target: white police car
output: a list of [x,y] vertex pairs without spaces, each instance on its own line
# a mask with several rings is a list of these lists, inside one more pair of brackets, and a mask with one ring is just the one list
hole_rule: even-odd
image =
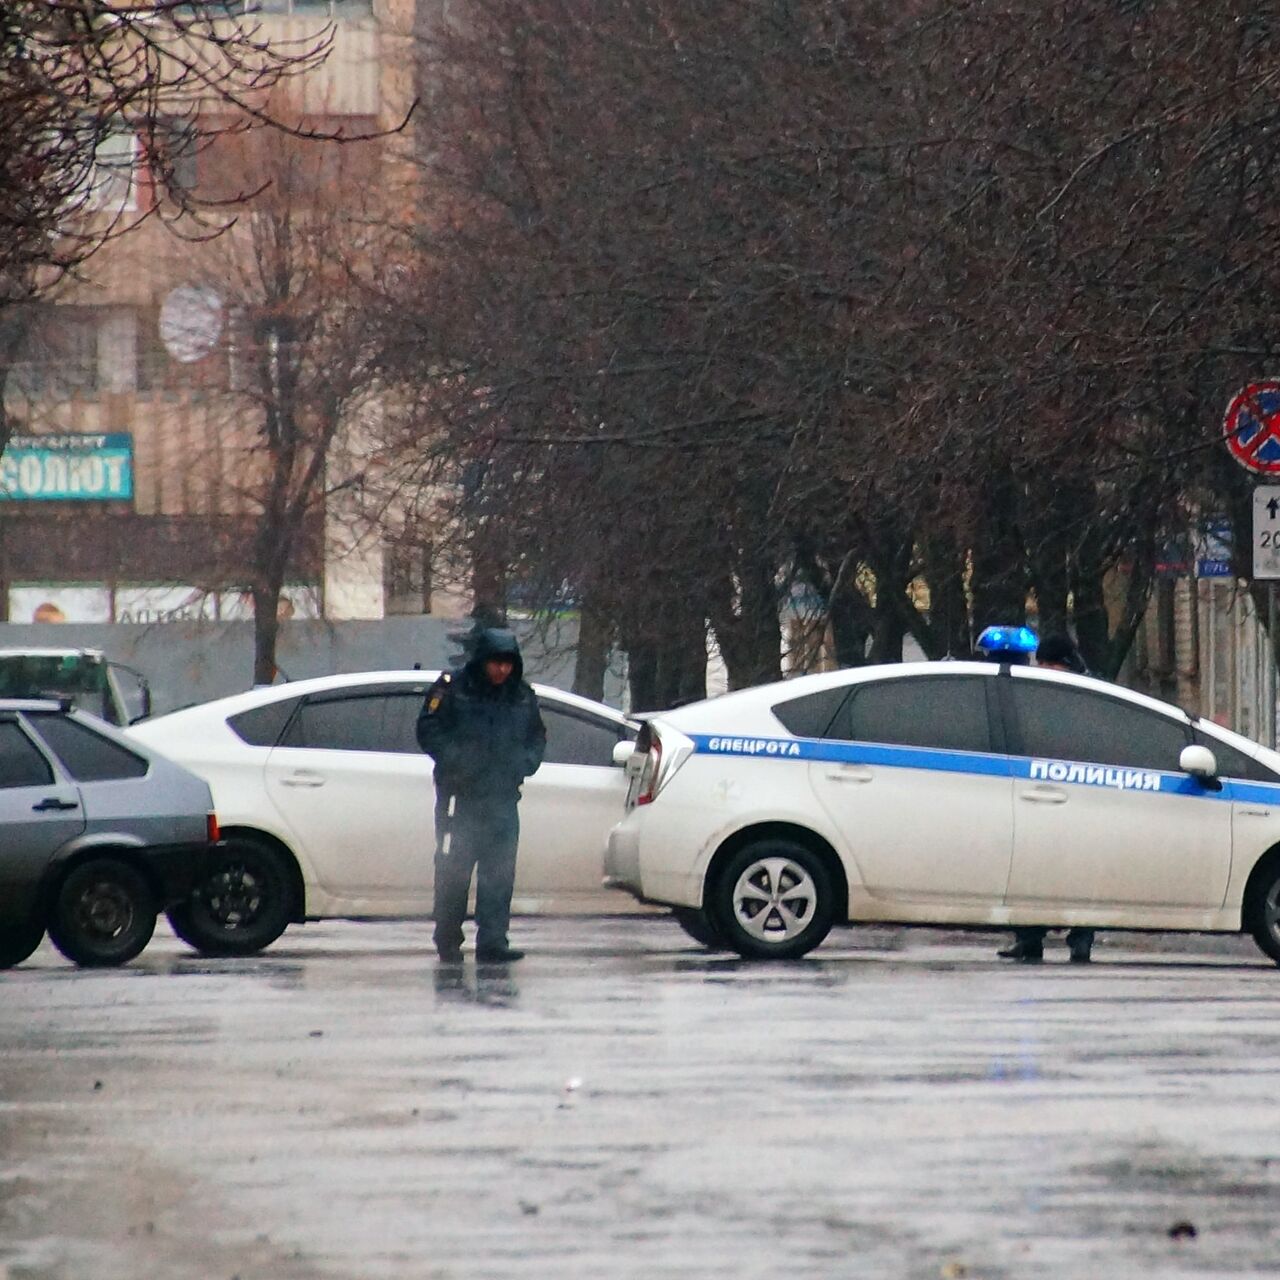
[[1090,926],[1105,928],[1251,932],[1264,952],[1280,963],[1280,754],[1144,696],[1085,676],[978,661],[861,668],[794,679],[683,707],[647,721],[628,764],[631,780],[626,817],[610,834],[605,879],[647,902],[669,905],[692,937],[759,958],[799,957],[818,945],[835,923],[873,921],[924,924]]

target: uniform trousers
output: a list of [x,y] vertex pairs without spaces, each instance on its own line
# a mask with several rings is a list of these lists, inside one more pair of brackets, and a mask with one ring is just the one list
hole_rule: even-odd
[[508,948],[508,934],[519,831],[518,792],[498,796],[437,793],[434,899],[434,941],[438,952],[456,951],[461,945],[472,873],[476,875],[476,900],[477,952],[498,951]]

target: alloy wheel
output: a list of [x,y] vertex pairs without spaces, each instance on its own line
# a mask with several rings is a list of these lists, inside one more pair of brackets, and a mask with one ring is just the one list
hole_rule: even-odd
[[733,911],[738,924],[750,937],[767,944],[786,943],[799,936],[812,921],[818,898],[817,886],[807,870],[792,859],[781,857],[767,857],[749,864],[738,878],[733,891]]

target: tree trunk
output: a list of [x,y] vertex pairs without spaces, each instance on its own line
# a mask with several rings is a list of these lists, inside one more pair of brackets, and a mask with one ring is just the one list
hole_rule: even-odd
[[952,536],[948,533],[929,537],[924,544],[925,577],[929,590],[928,626],[919,632],[912,629],[929,659],[970,657],[973,648],[969,624],[968,607],[965,592],[963,557]]
[[1019,625],[1025,622],[1027,586],[1025,568],[1025,553],[1017,522],[1017,490],[1013,475],[1005,465],[996,465],[991,469],[981,532],[974,540],[972,551],[973,628],[976,635],[990,625]]
[[871,608],[849,575],[846,581],[839,583],[827,602],[827,607],[837,665],[842,668],[862,666],[868,662],[867,647],[873,628],[873,616]]
[[282,574],[279,579],[274,574],[269,580],[255,581],[252,592],[254,611],[254,685],[272,685],[278,673],[276,658],[279,627],[279,603],[282,591]]
[[596,605],[592,593],[586,592],[583,598],[580,614],[572,691],[578,695],[599,701],[603,701],[605,673],[607,669],[611,638],[608,619]]
[[660,709],[657,687],[657,655],[652,645],[636,639],[627,645],[630,704],[632,711],[648,711]]

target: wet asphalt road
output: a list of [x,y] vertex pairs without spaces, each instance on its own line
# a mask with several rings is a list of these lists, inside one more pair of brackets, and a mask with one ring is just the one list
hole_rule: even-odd
[[[300,1280],[447,1277],[1093,1277],[1273,1275],[1280,1250],[1280,973],[1242,940],[1104,935],[1093,967],[1067,966],[1060,943],[1038,969],[995,961],[993,936],[883,930],[840,932],[806,962],[761,966],[700,952],[667,920],[519,920],[514,934],[532,953],[521,965],[442,978],[425,946],[426,926],[408,923],[308,925],[254,961],[201,961],[165,933],[127,970],[76,972],[46,946],[26,966],[0,975],[0,1276],[7,1280]],[[1170,1237],[1183,1220],[1197,1235]]]

